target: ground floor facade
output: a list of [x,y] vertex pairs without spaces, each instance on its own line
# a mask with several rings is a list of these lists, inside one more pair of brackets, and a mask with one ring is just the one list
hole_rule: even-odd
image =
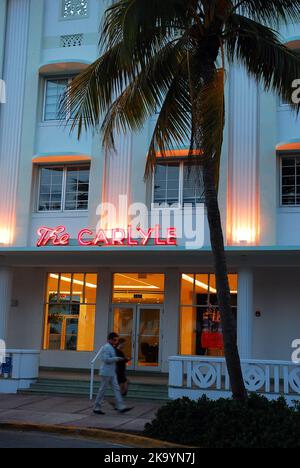
[[[186,252],[113,252],[101,255],[93,255],[76,252],[16,252],[5,259],[11,262],[0,267],[0,294],[1,334],[9,349],[32,349],[40,351],[40,367],[53,368],[89,369],[94,355],[105,341],[108,332],[115,331],[126,340],[126,354],[130,360],[129,368],[136,371],[168,372],[170,356],[196,356],[220,359],[223,355],[223,338],[210,253]],[[269,253],[264,257],[260,254],[235,252],[228,254],[229,274],[233,313],[237,317],[239,350],[242,359],[277,360],[291,361],[293,341],[300,338],[300,289],[298,285],[300,272],[295,255],[289,255],[292,265],[286,265],[287,258]]]

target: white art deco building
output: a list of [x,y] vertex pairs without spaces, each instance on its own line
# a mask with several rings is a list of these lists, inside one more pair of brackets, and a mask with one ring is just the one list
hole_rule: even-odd
[[[146,155],[155,119],[155,115],[140,133],[119,138],[117,155],[104,154],[99,135],[85,133],[79,141],[59,119],[58,106],[60,98],[70,81],[98,57],[99,25],[106,3],[100,0],[0,0],[0,78],[6,82],[6,104],[0,104],[0,338],[5,340],[9,349],[37,350],[41,368],[89,369],[92,358],[110,331],[115,330],[127,339],[127,354],[131,357],[130,368],[135,371],[168,372],[171,355],[174,388],[182,386],[178,371],[183,364],[223,358],[223,348],[207,222],[204,227],[204,246],[189,245],[184,238],[175,242],[171,232],[163,229],[157,235],[161,242],[151,239],[143,245],[121,245],[104,240],[96,247],[87,240],[96,235],[97,228],[126,229],[131,217],[122,207],[141,203],[166,220],[173,204],[181,214],[185,204],[189,203],[189,216],[194,217],[196,204],[203,202],[202,189],[196,189],[186,163],[187,151],[181,147],[159,162],[152,180],[144,181]],[[287,106],[271,93],[267,94],[238,67],[233,67],[228,74],[226,94],[227,114],[219,196],[230,276],[232,304],[237,316],[239,348],[242,360],[291,361],[292,342],[300,336],[300,123]],[[282,41],[294,49],[300,49],[300,24],[281,28]],[[46,237],[46,228],[64,227],[68,236]],[[119,208],[114,216],[108,215],[103,208],[109,203]],[[141,224],[144,234],[149,231]],[[170,221],[166,229],[174,227]]]

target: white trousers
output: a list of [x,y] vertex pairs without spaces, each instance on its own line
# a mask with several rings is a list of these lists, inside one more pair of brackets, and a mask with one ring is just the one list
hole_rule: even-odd
[[96,398],[95,406],[95,410],[101,410],[101,407],[103,403],[105,394],[106,391],[109,386],[112,388],[115,398],[116,402],[116,407],[119,411],[124,409],[126,407],[124,404],[123,399],[121,395],[120,389],[116,375],[112,376],[102,376],[102,379],[100,387],[98,394]]

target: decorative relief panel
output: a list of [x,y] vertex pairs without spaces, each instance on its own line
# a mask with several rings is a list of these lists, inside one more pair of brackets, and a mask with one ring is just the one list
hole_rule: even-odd
[[88,0],[63,0],[63,7],[62,16],[67,19],[70,18],[87,17],[88,15]]

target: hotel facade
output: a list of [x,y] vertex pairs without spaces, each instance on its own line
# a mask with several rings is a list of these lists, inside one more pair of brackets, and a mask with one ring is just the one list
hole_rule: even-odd
[[[208,228],[203,209],[204,223],[200,237],[193,242],[184,235],[176,240],[173,217],[183,215],[192,222],[204,198],[200,182],[195,190],[195,171],[188,166],[186,148],[174,149],[165,159],[158,158],[157,168],[152,178],[144,180],[146,155],[155,121],[154,115],[140,133],[118,137],[116,154],[104,153],[99,134],[85,132],[79,141],[66,122],[71,115],[59,115],[59,101],[69,82],[98,57],[99,24],[107,3],[101,0],[0,0],[0,77],[5,83],[5,104],[0,104],[0,335],[9,349],[37,350],[42,368],[89,369],[95,353],[105,341],[108,332],[113,330],[126,338],[130,369],[137,371],[168,372],[171,357],[173,370],[181,359],[223,359],[223,346]],[[242,360],[291,361],[293,340],[300,339],[300,121],[273,93],[266,93],[236,65],[228,70],[226,89],[227,113],[222,160],[219,197],[229,270],[233,309],[237,315],[239,348]],[[123,242],[119,238],[141,206],[154,213],[153,234],[148,238],[147,213],[139,226],[141,234]],[[300,49],[300,24],[281,28],[282,41],[295,49]],[[107,213],[112,205],[117,209],[114,213]]]

